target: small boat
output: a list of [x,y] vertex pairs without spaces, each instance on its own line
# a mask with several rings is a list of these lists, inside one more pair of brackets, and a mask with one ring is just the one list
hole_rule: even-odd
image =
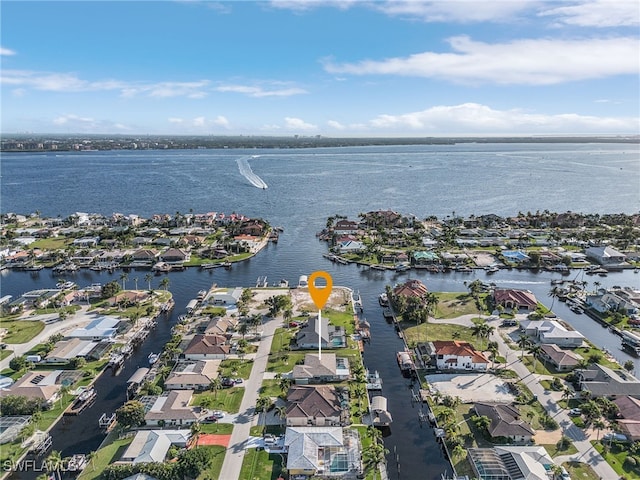
[[395,272],[400,272],[410,270],[411,268],[410,264],[404,263],[400,263],[395,265]]
[[495,266],[491,266],[486,268],[486,272],[487,274],[491,274],[495,273],[499,271],[499,267]]
[[388,307],[385,307],[383,310],[383,317],[386,319],[393,319],[393,314],[392,310]]
[[378,299],[380,306],[382,306],[384,307],[389,305],[389,302],[388,297],[386,293],[383,293],[379,295]]
[[366,390],[382,390],[382,380],[377,370],[372,373],[367,369],[366,372]]
[[415,366],[411,356],[410,352],[404,351],[398,351],[397,354],[397,361],[399,366],[402,371],[410,371],[415,369]]
[[370,266],[371,269],[380,270],[384,270],[388,269],[384,266],[379,264],[374,264]]
[[158,360],[159,358],[159,354],[154,353],[150,353],[148,357],[148,361],[150,365],[154,365]]

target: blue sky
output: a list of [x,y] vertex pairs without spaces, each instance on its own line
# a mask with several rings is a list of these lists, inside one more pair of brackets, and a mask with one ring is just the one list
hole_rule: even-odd
[[278,1],[274,2],[152,1],[98,1],[42,2],[2,0],[1,7],[1,132],[141,134],[381,136],[640,134],[640,3],[636,0],[508,0],[376,1]]

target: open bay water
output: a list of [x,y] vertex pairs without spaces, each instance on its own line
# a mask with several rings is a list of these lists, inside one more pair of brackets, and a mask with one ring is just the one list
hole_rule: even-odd
[[[171,290],[177,303],[174,311],[127,362],[119,376],[111,377],[109,372],[98,380],[99,398],[91,408],[52,429],[54,447],[65,455],[95,451],[104,436],[97,430],[97,420],[103,412],[113,412],[125,399],[125,382],[138,366],[145,366],[147,353],[158,352],[169,337],[169,330],[197,292],[215,283],[221,286],[254,286],[257,278],[266,275],[270,284],[286,278],[294,287],[300,275],[323,269],[331,274],[335,284],[349,287],[362,296],[365,317],[371,323],[373,340],[365,349],[364,360],[368,369],[380,371],[394,422],[384,444],[389,450],[389,478],[439,479],[448,466],[429,427],[419,425],[416,407],[412,406],[408,380],[401,377],[394,355],[403,345],[392,327],[384,321],[376,299],[386,285],[419,277],[431,291],[466,291],[464,283],[477,278],[503,286],[530,289],[544,303],[550,306],[550,280],[561,276],[551,272],[503,271],[487,277],[482,270],[472,274],[452,273],[435,275],[420,271],[398,273],[367,270],[353,265],[336,265],[322,258],[327,246],[315,237],[330,215],[341,214],[354,218],[361,212],[387,208],[419,217],[494,213],[505,216],[530,211],[601,213],[632,213],[640,210],[640,154],[637,144],[462,144],[458,145],[331,148],[295,150],[241,150],[125,151],[30,154],[2,154],[0,211],[26,214],[38,211],[44,216],[67,216],[75,212],[137,214],[147,218],[154,213],[231,212],[267,219],[273,225],[285,228],[277,245],[272,244],[252,259],[225,270],[201,271],[194,269],[169,274]],[[578,317],[557,301],[554,310],[599,346],[607,348],[622,361],[632,358],[620,350],[620,339],[584,315]],[[1,294],[17,296],[30,289],[54,286],[58,278],[45,269],[39,273],[4,272],[0,278]],[[620,285],[640,288],[640,276],[627,271],[595,279],[605,286]],[[68,278],[82,285],[119,279],[118,273],[83,271]],[[255,188],[239,171],[237,159],[248,156],[251,170],[268,185],[268,189]],[[128,287],[136,276],[144,287],[144,271],[129,272]],[[38,472],[15,474],[15,478],[32,479]],[[153,284],[156,289],[162,277],[154,277]]]

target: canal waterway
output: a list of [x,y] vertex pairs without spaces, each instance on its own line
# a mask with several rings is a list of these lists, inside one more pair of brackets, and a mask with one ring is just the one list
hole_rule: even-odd
[[[430,466],[425,478],[439,479],[448,466],[430,427],[418,421],[418,408],[411,400],[410,381],[401,375],[394,354],[403,347],[403,343],[392,326],[384,320],[377,298],[385,287],[412,278],[420,278],[431,291],[466,291],[465,283],[478,278],[486,282],[492,282],[501,287],[525,288],[534,292],[539,300],[550,307],[551,280],[557,278],[574,279],[573,275],[562,277],[557,273],[504,270],[489,276],[480,270],[471,274],[453,273],[432,274],[425,271],[413,271],[400,273],[371,270],[353,265],[338,265],[320,258],[301,269],[298,263],[275,269],[279,275],[267,278],[273,283],[285,278],[294,287],[300,274],[319,269],[327,270],[332,276],[336,285],[348,286],[361,296],[364,309],[363,316],[371,323],[372,341],[365,347],[364,362],[369,369],[379,371],[383,381],[383,395],[387,397],[394,421],[384,440],[386,448],[390,451],[388,467],[391,478],[412,478],[411,472]],[[272,245],[244,264],[235,265],[232,270],[217,269],[212,271],[188,270],[169,274],[170,287],[176,302],[176,308],[167,317],[160,317],[158,324],[146,340],[125,363],[115,377],[109,369],[95,383],[99,396],[94,404],[77,417],[66,417],[52,429],[53,449],[61,451],[64,456],[96,450],[105,437],[98,427],[98,420],[101,414],[114,412],[126,399],[126,382],[139,366],[147,366],[147,355],[152,352],[159,352],[170,337],[170,330],[180,314],[184,313],[186,305],[200,290],[208,288],[214,283],[223,286],[254,286],[258,277],[268,273],[274,257],[283,250],[281,246]],[[620,349],[620,338],[585,315],[575,315],[563,303],[556,301],[553,310],[597,345],[610,351],[622,362],[631,359],[639,369],[640,361]],[[44,270],[37,274],[26,272],[3,273],[3,294],[17,295],[33,288],[52,287],[59,278]],[[84,271],[67,277],[82,286],[97,282],[103,283],[120,278],[117,273]],[[597,277],[602,287],[617,285],[640,287],[638,276],[629,271],[611,273],[605,278]],[[129,285],[137,276],[141,283],[146,271],[132,271],[129,275]],[[36,476],[29,473],[13,474],[14,479],[32,480]],[[162,276],[154,276],[153,285],[157,289]]]
[[[411,146],[268,150],[127,151],[44,154],[3,154],[0,164],[2,212],[30,213],[38,211],[44,216],[63,218],[75,212],[136,214],[147,218],[156,213],[234,212],[266,219],[273,225],[285,228],[277,245],[272,244],[253,258],[228,270],[201,271],[194,269],[168,274],[176,307],[167,320],[161,321],[138,351],[127,360],[118,376],[103,375],[97,382],[98,398],[91,408],[52,429],[53,448],[65,455],[95,451],[103,437],[96,422],[103,412],[113,412],[125,399],[125,382],[138,366],[145,366],[148,353],[159,351],[169,337],[171,327],[198,291],[216,285],[252,287],[259,276],[267,276],[270,284],[285,279],[295,286],[300,275],[323,269],[331,273],[335,285],[347,286],[360,293],[373,338],[363,354],[367,368],[380,371],[394,422],[386,439],[390,478],[418,478],[439,480],[447,465],[429,428],[419,424],[416,409],[412,407],[408,381],[401,376],[394,355],[403,344],[392,327],[383,318],[376,299],[387,285],[419,277],[431,291],[465,291],[465,283],[477,278],[500,286],[530,289],[545,304],[550,305],[550,280],[561,275],[512,270],[487,276],[484,272],[433,274],[420,270],[400,273],[369,270],[353,265],[337,265],[321,257],[327,246],[315,237],[330,215],[341,214],[355,220],[360,212],[391,209],[406,215],[429,216],[496,214],[509,217],[520,211],[582,212],[587,213],[636,212],[640,206],[638,145],[592,144],[466,144],[443,146]],[[576,315],[556,300],[553,310],[598,345],[612,351],[622,362],[632,358],[620,350],[620,340],[585,315]],[[16,296],[33,288],[53,287],[58,279],[45,269],[34,276],[27,272],[1,272],[0,294]],[[81,286],[118,279],[118,273],[82,271],[69,278]],[[604,286],[639,286],[640,276],[627,271],[596,279]],[[266,190],[254,187],[239,171],[236,159],[251,155],[250,168],[269,186]],[[137,276],[142,288],[146,272],[129,272],[129,289]],[[160,277],[154,277],[153,288],[159,288]],[[16,474],[16,478],[31,480],[35,478]],[[593,178],[598,178],[597,190],[593,186]]]

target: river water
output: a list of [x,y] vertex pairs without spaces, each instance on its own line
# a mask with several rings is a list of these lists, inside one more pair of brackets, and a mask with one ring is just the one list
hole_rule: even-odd
[[[640,204],[638,147],[633,145],[464,145],[262,151],[101,152],[85,154],[2,155],[2,212],[28,213],[39,210],[43,216],[66,216],[76,211],[149,215],[154,213],[235,212],[262,218],[284,228],[277,245],[271,244],[255,257],[228,270],[201,271],[194,269],[169,274],[170,287],[176,301],[175,311],[157,327],[115,378],[108,372],[95,383],[99,396],[94,405],[77,417],[67,419],[52,429],[53,447],[65,456],[95,450],[104,438],[96,423],[102,412],[113,412],[125,399],[125,382],[138,366],[145,366],[148,353],[159,351],[170,335],[170,328],[198,291],[216,285],[252,287],[258,277],[267,275],[270,284],[285,279],[295,286],[300,275],[323,269],[331,273],[335,285],[349,286],[362,297],[365,317],[371,324],[373,338],[363,354],[366,367],[380,372],[394,422],[384,444],[389,450],[389,478],[439,479],[448,467],[430,428],[419,424],[416,409],[412,407],[408,380],[401,376],[394,357],[402,342],[383,318],[376,299],[387,285],[419,277],[431,291],[465,291],[464,283],[476,278],[502,286],[531,289],[542,302],[550,306],[550,281],[560,274],[511,270],[485,276],[485,272],[433,274],[423,271],[397,273],[368,270],[354,265],[336,265],[322,258],[327,246],[314,237],[324,226],[327,217],[337,213],[355,218],[359,212],[390,208],[404,214],[426,215],[483,214],[513,215],[526,210],[574,211],[604,213],[637,211]],[[553,310],[599,346],[608,348],[622,362],[632,358],[620,349],[620,339],[584,315],[576,315],[557,301]],[[53,286],[58,279],[45,270],[36,275],[25,272],[2,273],[1,294],[17,296],[33,288]],[[596,278],[604,286],[620,285],[640,288],[640,276],[627,271]],[[254,186],[238,171],[237,158],[258,154],[249,160],[253,172],[269,186],[265,191]],[[85,271],[72,277],[80,286],[117,279],[119,274]],[[130,272],[129,286],[137,276],[142,287],[145,272]],[[595,194],[592,178],[600,178]],[[13,477],[32,480],[28,473]],[[154,288],[158,288],[160,277],[154,277]],[[579,271],[564,278],[575,278]]]

